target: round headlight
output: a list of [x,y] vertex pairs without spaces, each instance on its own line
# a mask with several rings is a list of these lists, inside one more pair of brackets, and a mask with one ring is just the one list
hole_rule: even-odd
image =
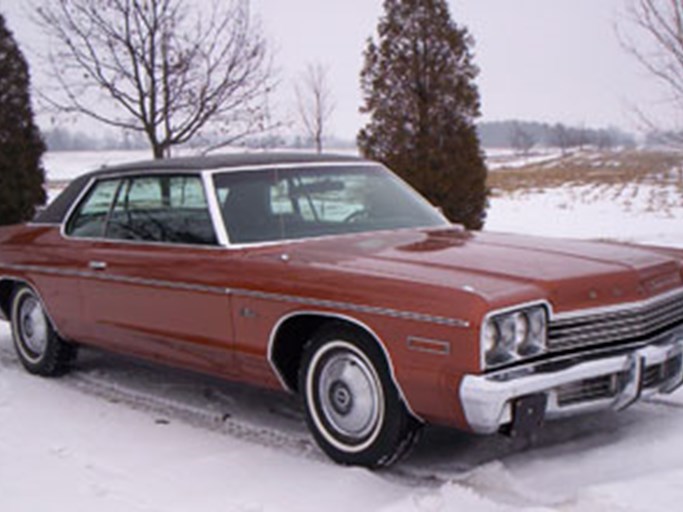
[[485,353],[488,353],[493,351],[497,348],[499,337],[498,329],[495,323],[496,322],[488,321],[484,327],[483,336],[482,340]]
[[528,336],[529,330],[529,324],[528,319],[526,314],[522,312],[516,313],[513,317],[515,332],[515,346],[519,347],[526,342]]
[[546,327],[546,319],[545,310],[541,308],[532,310],[528,313],[529,337],[531,342],[537,344],[544,344]]
[[500,337],[500,347],[508,351],[512,351],[515,349],[516,341],[516,326],[515,317],[511,315],[502,317],[498,322],[498,325]]

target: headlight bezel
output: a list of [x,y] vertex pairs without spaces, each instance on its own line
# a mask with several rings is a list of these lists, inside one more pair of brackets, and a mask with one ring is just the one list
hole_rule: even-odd
[[[537,356],[548,351],[548,327],[552,311],[550,304],[546,301],[536,301],[489,312],[484,318],[481,325],[480,340],[481,366],[483,370],[490,370]],[[492,333],[496,333],[497,339],[491,339]]]

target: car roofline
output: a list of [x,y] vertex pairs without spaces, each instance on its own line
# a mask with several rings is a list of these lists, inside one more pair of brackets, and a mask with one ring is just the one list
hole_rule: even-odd
[[357,156],[332,154],[290,153],[244,153],[240,154],[226,154],[205,156],[181,157],[153,160],[146,160],[111,166],[107,166],[82,174],[80,178],[98,178],[113,174],[121,175],[138,173],[142,171],[150,173],[161,172],[196,172],[221,170],[226,172],[242,170],[251,168],[278,167],[289,167],[301,165],[310,165],[351,164],[367,163],[372,162]]
[[351,165],[370,165],[376,163],[356,156],[332,154],[298,153],[267,153],[248,153],[185,157],[142,161],[112,166],[106,166],[83,174],[74,179],[60,195],[34,218],[33,224],[62,224],[66,219],[74,204],[92,181],[113,177],[122,177],[139,174],[166,174],[170,173],[197,174],[208,172],[234,172],[267,168],[279,168]]

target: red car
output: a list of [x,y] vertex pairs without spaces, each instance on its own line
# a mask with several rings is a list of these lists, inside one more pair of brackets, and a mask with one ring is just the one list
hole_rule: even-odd
[[79,345],[90,345],[270,388],[282,388],[302,396],[310,429],[322,449],[337,462],[375,467],[389,464],[407,450],[423,422],[435,423],[480,433],[527,433],[547,419],[601,409],[624,407],[648,394],[672,392],[683,382],[683,315],[682,254],[673,250],[485,233],[472,233],[448,222],[438,211],[380,164],[350,157],[263,154],[163,160],[102,169],[77,178],[34,222],[0,229],[0,315],[11,322],[18,357],[29,372],[47,376],[67,371]]

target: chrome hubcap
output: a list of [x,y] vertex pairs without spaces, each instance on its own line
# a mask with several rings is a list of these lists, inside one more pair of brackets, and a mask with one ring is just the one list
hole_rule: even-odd
[[375,373],[364,360],[354,353],[343,351],[331,356],[324,364],[320,371],[319,396],[322,412],[333,428],[346,437],[360,440],[372,433],[379,421],[381,416],[379,384]]
[[47,321],[38,300],[33,297],[28,297],[21,305],[19,314],[20,318],[21,338],[28,350],[35,356],[40,356],[45,352],[48,341],[48,328]]

